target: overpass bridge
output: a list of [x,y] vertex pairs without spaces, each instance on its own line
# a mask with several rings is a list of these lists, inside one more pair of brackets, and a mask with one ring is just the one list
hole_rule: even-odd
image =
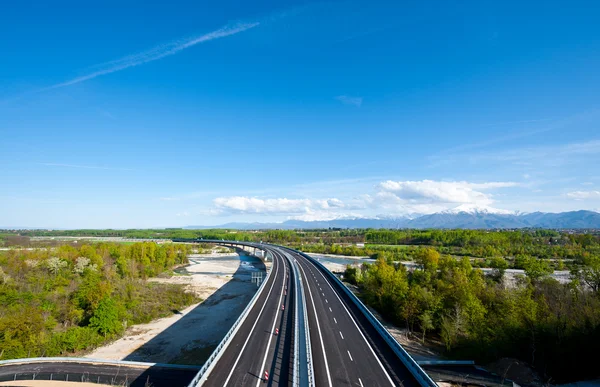
[[[269,385],[366,386],[436,386],[434,382],[356,297],[331,272],[310,256],[282,246],[260,243],[204,239],[197,242],[218,244],[231,247],[263,250],[267,260],[272,259],[273,265],[265,281],[257,293],[259,299],[235,333],[236,337],[213,354],[217,358],[200,371],[197,385],[214,386],[259,385],[264,379],[264,371],[269,372]],[[298,329],[292,325],[298,325],[304,336],[295,334]],[[274,328],[279,328],[279,334],[275,336]],[[288,356],[293,350],[294,355],[292,359]]]

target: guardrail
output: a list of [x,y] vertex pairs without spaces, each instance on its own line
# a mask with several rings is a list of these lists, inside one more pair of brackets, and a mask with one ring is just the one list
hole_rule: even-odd
[[294,386],[315,386],[310,337],[303,286],[302,275],[298,269],[296,260],[288,255],[286,251],[279,251],[288,259],[294,272],[296,277],[295,286],[296,291],[295,314],[294,349]]
[[283,254],[290,263],[291,270],[294,270],[295,275],[294,288],[295,289],[294,293],[295,297],[294,308],[294,355],[293,378],[293,386],[300,386],[300,376],[299,372],[300,364],[300,349],[299,340],[300,336],[299,332],[298,311],[298,299],[299,291],[298,280],[299,278],[294,265],[290,257],[284,253]]
[[330,271],[316,259],[304,253],[288,248],[290,250],[308,259],[315,264],[324,272],[340,287],[366,317],[402,362],[415,378],[421,386],[428,387],[437,387],[437,385],[431,378],[408,353],[359,299]]
[[[310,332],[308,320],[308,316],[306,303],[306,299],[303,284],[302,287],[302,309],[304,317],[305,337],[307,356],[308,386],[315,386],[315,379],[313,362],[312,357],[312,350],[310,336]],[[298,274],[300,273],[296,266]]]
[[92,364],[102,364],[124,366],[139,368],[164,367],[165,368],[194,369],[198,369],[199,366],[173,364],[157,363],[143,362],[110,360],[89,358],[67,357],[38,357],[36,358],[25,358],[5,360],[0,361],[0,367],[7,365],[41,363],[69,363]]
[[[222,355],[225,349],[228,347],[232,340],[258,299],[270,277],[273,268],[271,268],[262,282],[259,288],[236,321],[205,363],[193,380],[189,383],[188,387],[193,387],[198,386],[205,382],[208,376]],[[266,251],[266,256],[271,252]],[[262,249],[260,250],[267,251]]]

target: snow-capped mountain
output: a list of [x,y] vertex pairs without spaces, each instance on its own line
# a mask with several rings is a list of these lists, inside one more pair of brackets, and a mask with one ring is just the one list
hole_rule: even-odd
[[517,213],[514,211],[504,210],[482,205],[470,204],[464,204],[457,207],[439,212],[443,214],[457,214],[461,213],[476,214],[491,214],[510,215],[514,215]]
[[337,219],[325,221],[312,221],[290,220],[280,223],[232,223],[214,227],[191,226],[187,228],[226,228],[249,229],[305,229],[328,228],[454,228],[477,229],[504,228],[561,228],[565,229],[576,228],[593,228],[600,229],[600,213],[592,211],[575,211],[559,213],[525,213],[503,210],[482,206],[463,205],[458,207],[432,214],[412,217],[404,217],[392,218],[386,217],[366,218]]

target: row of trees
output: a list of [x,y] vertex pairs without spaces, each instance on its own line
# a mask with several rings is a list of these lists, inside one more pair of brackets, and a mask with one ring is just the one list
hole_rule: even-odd
[[580,258],[584,253],[600,253],[600,236],[588,234],[574,234],[562,233],[552,230],[527,230],[505,231],[470,230],[368,230],[365,235],[367,243],[391,245],[428,245],[438,248],[442,253],[478,257],[508,256],[527,255],[542,258],[551,258],[574,259]]
[[162,245],[146,242],[128,245],[111,243],[101,243],[76,247],[66,245],[56,248],[32,250],[9,250],[0,253],[0,359],[42,356],[55,356],[73,353],[94,347],[122,333],[128,325],[146,322],[165,316],[196,301],[196,297],[178,286],[146,282],[146,278],[157,275],[176,266],[187,262],[188,246],[170,244]]
[[[380,258],[375,264],[347,268],[345,274],[347,280],[358,285],[364,300],[388,319],[415,332],[421,337],[433,336],[442,340],[450,357],[474,359],[483,363],[503,357],[514,357],[530,364],[551,382],[563,382],[590,377],[597,377],[595,349],[600,343],[600,295],[597,280],[592,287],[586,285],[588,279],[600,279],[600,258],[596,257],[580,271],[574,272],[574,281],[563,285],[548,277],[543,260],[530,258],[526,265],[525,276],[520,279],[516,287],[505,287],[501,275],[485,276],[480,270],[473,268],[468,258],[460,260],[440,254],[432,248],[419,249],[414,258],[421,267],[409,273],[402,265],[393,265]],[[506,267],[499,263],[499,271]]]
[[[4,238],[5,242],[21,236],[15,243],[26,244],[22,237],[43,236],[114,236],[145,239],[153,238],[220,239],[258,242],[259,241],[297,246],[302,245],[314,252],[325,252],[325,246],[341,245],[346,246],[362,242],[371,243],[371,250],[382,251],[386,246],[391,249],[398,245],[425,246],[435,247],[440,253],[484,258],[497,257],[514,257],[521,255],[542,258],[571,259],[581,259],[584,254],[600,254],[600,236],[589,234],[573,234],[551,230],[498,230],[494,231],[484,230],[417,230],[413,229],[395,230],[356,229],[342,230],[337,229],[321,230],[281,230],[247,231],[217,229],[199,230],[177,229],[162,229],[158,230],[34,230],[0,234],[0,239]],[[353,250],[348,254],[365,255]]]

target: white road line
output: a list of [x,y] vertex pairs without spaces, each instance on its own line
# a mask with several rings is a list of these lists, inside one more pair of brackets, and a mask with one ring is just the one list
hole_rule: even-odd
[[353,361],[353,359],[349,350],[347,351],[351,361]]
[[[340,303],[343,307],[354,324],[356,328],[367,345],[374,357],[386,376],[391,385],[393,386],[395,385],[393,381],[387,371],[383,366],[379,358],[374,351],[370,344],[367,340],[363,333],[345,305],[331,284],[326,278],[323,273],[319,269],[319,272],[323,278],[327,283],[331,289],[338,299]],[[314,266],[310,261],[309,263]],[[330,309],[331,311],[331,306]]]
[[360,386],[363,387],[364,387],[364,386],[360,378],[358,378]]
[[324,296],[324,293],[321,294]]
[[334,316],[334,321],[337,325],[337,321],[335,317]]
[[[319,319],[317,314],[315,305],[309,283],[306,287],[307,287],[311,301],[317,327],[323,356],[328,382],[328,386],[332,387],[331,377],[328,365],[327,358],[324,346],[321,329],[320,328]],[[298,266],[302,271],[305,278],[306,276],[305,271],[301,264],[298,264]]]
[[276,281],[275,280],[278,272],[279,264],[275,267],[275,277],[264,302],[258,315],[244,344],[242,348],[239,352],[238,356],[223,386],[227,385],[232,375],[235,370],[238,363],[249,340],[256,326],[265,307],[270,295],[274,285]]
[[327,298],[326,300],[325,300],[327,304],[328,302]]
[[330,306],[329,309],[331,313],[332,311],[332,310]]
[[341,331],[339,331],[340,335],[342,339],[343,341],[344,339],[343,335]]
[[[278,305],[282,305],[283,292],[285,285],[285,280],[282,283],[282,288],[280,293],[280,297],[278,303],[276,307],[276,313],[273,322],[272,328],[270,332],[269,338],[265,352],[262,364],[258,371],[259,376],[263,372],[265,365],[267,356],[269,352],[270,348],[271,341],[274,335],[275,325],[276,325],[278,316],[281,309]],[[261,382],[264,382],[259,377],[257,381],[256,387],[260,386]],[[285,258],[283,261],[285,266]]]

